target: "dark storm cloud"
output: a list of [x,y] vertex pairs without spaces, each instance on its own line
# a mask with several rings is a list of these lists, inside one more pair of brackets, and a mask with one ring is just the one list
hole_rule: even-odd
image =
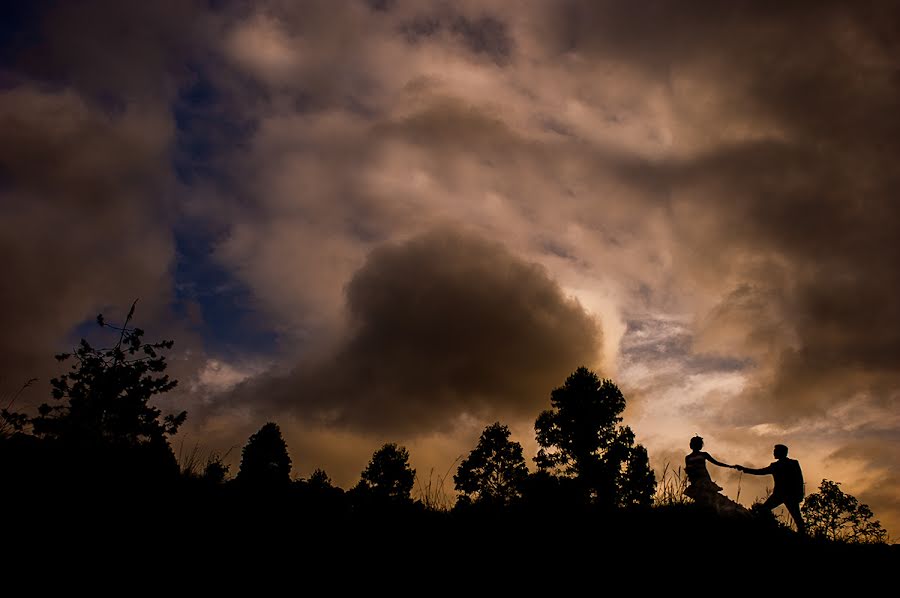
[[[0,192],[3,217],[0,221],[0,250],[6,282],[0,300],[0,352],[3,356],[0,374],[5,385],[17,384],[21,378],[43,377],[55,367],[52,357],[70,328],[110,304],[124,305],[135,296],[143,296],[149,305],[166,290],[167,267],[173,252],[167,235],[160,223],[160,214],[144,202],[157,184],[158,173],[153,165],[160,158],[158,136],[133,117],[120,128],[90,110],[74,93],[47,93],[21,88],[0,94],[0,128],[5,132],[0,147],[0,163],[4,168],[4,187]],[[145,187],[137,190],[124,181],[139,182]]]
[[319,363],[302,365],[288,377],[250,385],[238,391],[245,405],[254,409],[287,411],[366,431],[392,430],[414,435],[452,427],[457,417],[533,416],[545,405],[549,391],[561,383],[574,368],[597,361],[600,337],[599,326],[574,300],[567,298],[543,268],[515,257],[501,245],[447,227],[397,244],[376,248],[347,285],[346,296],[350,333],[334,353]]
[[48,3],[44,10],[35,10],[29,27],[34,33],[15,40],[7,52],[13,62],[11,68],[21,79],[38,80],[59,87],[75,88],[111,109],[123,109],[131,102],[161,100],[176,90],[174,79],[191,60],[191,54],[206,41],[206,16],[199,1],[164,0],[160,2],[128,4],[111,0],[88,0],[76,3]]
[[33,403],[47,398],[46,378],[60,370],[51,355],[68,346],[67,334],[77,325],[102,310],[115,320],[115,308],[126,309],[135,297],[143,299],[138,313],[143,326],[162,331],[152,323],[165,322],[171,287],[170,267],[175,254],[170,224],[174,210],[168,198],[172,181],[168,153],[174,131],[168,106],[180,65],[196,38],[189,34],[196,13],[189,2],[168,2],[126,6],[119,2],[57,3],[52,10],[30,10],[27,21],[16,25],[28,34],[7,36],[2,49],[4,84],[0,89],[0,249],[5,280],[0,302],[0,392],[6,393],[32,375],[41,379],[22,400]]

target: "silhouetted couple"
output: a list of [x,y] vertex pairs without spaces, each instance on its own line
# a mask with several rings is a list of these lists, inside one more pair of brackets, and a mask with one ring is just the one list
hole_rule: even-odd
[[767,510],[772,511],[783,503],[791,515],[799,533],[805,533],[805,526],[800,510],[800,504],[804,495],[804,489],[802,472],[798,461],[788,458],[788,448],[781,444],[775,445],[773,453],[776,461],[761,469],[748,468],[740,465],[729,465],[718,461],[703,450],[703,439],[697,435],[690,440],[691,453],[685,457],[685,470],[690,484],[684,493],[698,503],[710,507],[721,513],[748,513],[744,507],[721,494],[722,488],[713,482],[706,467],[706,461],[725,468],[731,468],[754,475],[772,475],[774,479],[774,488],[772,493],[762,506]]

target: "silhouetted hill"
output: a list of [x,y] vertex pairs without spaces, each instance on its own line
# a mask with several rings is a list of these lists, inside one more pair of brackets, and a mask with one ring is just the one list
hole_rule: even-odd
[[472,509],[452,512],[430,512],[416,502],[356,508],[345,494],[325,505],[299,483],[289,492],[248,492],[233,484],[214,488],[185,484],[160,493],[131,487],[95,494],[91,492],[36,496],[6,507],[5,537],[20,559],[49,550],[67,555],[70,565],[85,560],[109,563],[159,558],[161,554],[176,554],[197,564],[215,556],[246,559],[248,567],[286,561],[303,564],[303,571],[335,568],[388,575],[386,567],[401,569],[411,576],[445,575],[448,570],[473,579],[481,575],[542,576],[565,574],[569,581],[611,575],[637,575],[636,584],[667,572],[680,576],[698,568],[705,577],[733,578],[737,588],[749,577],[764,581],[786,567],[807,584],[828,579],[866,583],[892,574],[900,564],[900,547],[888,545],[851,545],[810,539],[766,521],[749,518],[721,518],[688,505],[628,511],[573,508],[561,511],[551,508]]
[[[17,573],[13,580],[82,578],[86,571],[92,581],[118,579],[118,593],[136,593],[148,578],[171,580],[169,591],[180,590],[182,577],[218,582],[240,574],[275,583],[283,576],[311,591],[340,590],[353,583],[370,592],[408,593],[416,588],[454,594],[604,592],[644,595],[653,587],[708,593],[725,591],[710,580],[723,580],[742,593],[753,588],[784,596],[786,590],[852,583],[857,591],[891,577],[900,565],[900,547],[883,544],[848,544],[811,538],[781,527],[766,508],[753,515],[742,509],[720,517],[712,505],[682,504],[676,491],[667,506],[652,506],[656,481],[645,450],[628,427],[619,425],[624,399],[616,386],[581,367],[552,393],[552,410],[543,411],[536,423],[543,468],[529,474],[520,447],[500,422],[487,427],[475,449],[461,465],[453,481],[462,498],[452,511],[430,508],[411,497],[415,476],[406,447],[389,442],[374,452],[357,485],[347,490],[335,487],[325,471],[317,470],[308,480],[291,478],[292,463],[278,425],[268,421],[246,443],[237,475],[228,480],[228,467],[211,454],[206,466],[179,464],[168,442],[185,415],[164,416],[148,402],[154,388],[171,388],[155,349],[169,344],[140,345],[141,330],[121,328],[132,349],[150,348],[145,361],[123,361],[120,347],[99,352],[84,342],[71,373],[56,382],[58,406],[43,406],[35,418],[4,414],[0,438],[0,508],[4,570]],[[127,388],[112,384],[124,376]]]

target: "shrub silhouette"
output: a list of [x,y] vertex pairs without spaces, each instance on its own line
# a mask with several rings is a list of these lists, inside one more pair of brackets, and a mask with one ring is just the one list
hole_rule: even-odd
[[239,484],[252,487],[276,487],[285,486],[290,482],[291,460],[288,454],[286,444],[282,436],[279,426],[273,422],[268,422],[249,438],[247,443],[242,450],[242,458],[236,480]]
[[854,496],[844,493],[840,488],[840,484],[823,478],[817,492],[807,496],[801,509],[810,535],[831,540],[853,543],[884,543],[887,538],[887,532],[881,525],[868,505],[861,503]]
[[646,450],[640,445],[634,446],[634,434],[628,426],[619,426],[625,405],[625,399],[618,387],[608,379],[601,380],[595,373],[581,366],[568,377],[564,384],[551,392],[551,409],[541,413],[535,423],[536,438],[541,448],[535,460],[541,469],[576,479],[586,500],[596,505],[615,506],[650,505],[655,491],[655,477],[649,466]]
[[409,454],[407,449],[394,443],[389,443],[384,445],[374,453],[372,458],[362,473],[360,481],[356,488],[357,492],[376,500],[398,503],[406,503],[411,502],[411,493],[415,479],[415,470],[409,466]]
[[220,484],[224,482],[228,475],[230,468],[218,454],[211,454],[208,458],[201,477],[205,481],[214,484]]
[[171,349],[174,343],[170,339],[154,343],[143,342],[143,329],[128,326],[134,314],[136,303],[132,305],[122,328],[106,323],[101,313],[96,322],[102,327],[116,330],[119,334],[118,342],[111,348],[98,349],[83,339],[72,354],[60,354],[55,357],[61,362],[74,359],[69,372],[51,380],[53,398],[59,402],[52,405],[45,403],[39,407],[37,416],[29,419],[34,435],[57,448],[70,473],[113,475],[120,480],[177,476],[178,466],[168,440],[186,419],[187,412],[162,416],[160,410],[150,404],[151,397],[170,391],[178,383],[163,373],[167,366],[162,350]]
[[521,497],[521,487],[528,474],[522,447],[519,443],[510,441],[510,432],[508,427],[497,422],[486,427],[482,433],[477,445],[461,463],[453,478],[456,490],[461,493],[460,504],[472,503],[499,506],[508,505]]

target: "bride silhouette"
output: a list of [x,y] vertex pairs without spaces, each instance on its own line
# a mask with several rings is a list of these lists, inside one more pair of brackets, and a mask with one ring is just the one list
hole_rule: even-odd
[[713,509],[720,513],[748,513],[747,509],[720,493],[723,489],[712,480],[706,466],[707,461],[721,467],[736,469],[736,465],[729,465],[718,461],[708,453],[701,450],[704,444],[703,437],[695,436],[689,441],[692,452],[685,457],[685,471],[688,477],[689,485],[685,490],[684,494],[699,504]]

